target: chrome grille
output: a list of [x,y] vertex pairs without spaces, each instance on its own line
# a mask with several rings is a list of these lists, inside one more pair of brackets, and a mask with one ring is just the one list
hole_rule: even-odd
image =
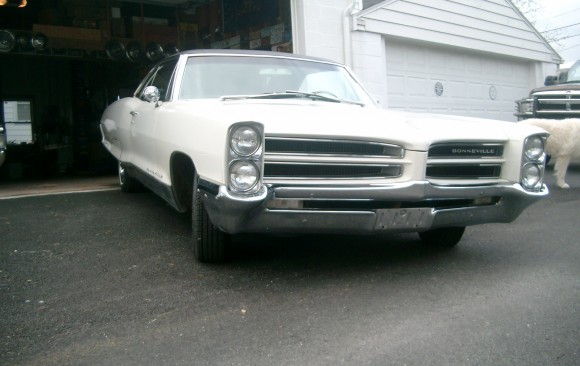
[[396,145],[365,141],[277,137],[266,137],[265,147],[264,180],[269,183],[286,181],[291,182],[315,180],[342,181],[346,180],[379,179],[401,177],[403,170],[402,159],[404,155],[404,149]]
[[504,145],[500,143],[471,143],[455,142],[453,143],[435,144],[430,147],[428,155],[428,163],[426,169],[426,178],[431,179],[458,180],[467,180],[496,179],[500,178],[503,162]]
[[580,117],[580,94],[574,93],[560,93],[556,94],[539,95],[534,98],[534,113],[536,117],[558,119]]

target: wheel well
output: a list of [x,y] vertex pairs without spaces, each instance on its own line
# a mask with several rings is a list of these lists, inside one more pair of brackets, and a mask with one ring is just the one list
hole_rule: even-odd
[[174,153],[171,158],[170,170],[171,172],[171,178],[173,194],[178,205],[183,212],[190,211],[192,206],[193,180],[195,173],[195,167],[190,157],[182,153]]

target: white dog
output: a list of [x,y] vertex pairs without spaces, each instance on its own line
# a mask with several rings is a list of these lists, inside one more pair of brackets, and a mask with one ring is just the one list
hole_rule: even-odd
[[556,179],[556,185],[561,188],[567,188],[571,187],[565,181],[566,172],[571,159],[580,159],[580,118],[571,118],[562,120],[546,119],[528,119],[520,122],[540,127],[550,133],[546,145],[546,153],[555,159],[554,172]]

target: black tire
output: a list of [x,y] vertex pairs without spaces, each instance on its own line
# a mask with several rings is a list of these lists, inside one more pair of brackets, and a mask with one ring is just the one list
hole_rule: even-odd
[[119,181],[120,187],[122,192],[129,193],[137,192],[141,187],[140,183],[135,178],[131,177],[121,162],[118,162],[118,171]]
[[428,245],[446,248],[450,248],[456,246],[461,239],[465,231],[465,227],[451,227],[445,228],[436,229],[419,233],[420,238],[422,239],[424,243]]
[[231,236],[222,231],[211,223],[200,194],[197,188],[198,180],[195,176],[193,186],[192,209],[192,245],[195,258],[199,261],[208,263],[223,262],[226,258],[226,250],[231,240]]

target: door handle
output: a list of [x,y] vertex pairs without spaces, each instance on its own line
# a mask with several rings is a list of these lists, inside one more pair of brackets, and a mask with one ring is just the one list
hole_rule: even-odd
[[136,111],[132,111],[129,113],[133,116],[135,116],[139,114],[140,113]]

